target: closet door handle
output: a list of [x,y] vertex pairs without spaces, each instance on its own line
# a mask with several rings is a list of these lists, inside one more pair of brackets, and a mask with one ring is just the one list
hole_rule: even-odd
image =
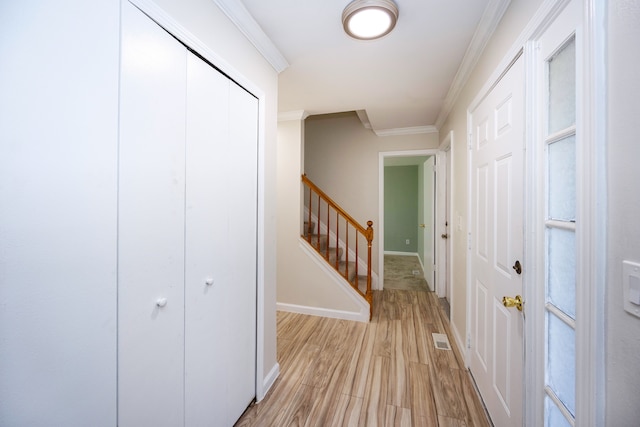
[[163,298],[165,297],[157,299],[156,304],[157,306],[161,308],[166,306],[167,302],[167,298]]

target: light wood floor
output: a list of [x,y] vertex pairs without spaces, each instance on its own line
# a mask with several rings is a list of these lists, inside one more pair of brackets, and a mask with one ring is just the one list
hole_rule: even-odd
[[[374,310],[372,322],[365,323],[278,312],[278,359],[281,370],[280,376],[264,400],[248,409],[235,426],[491,426],[466,370],[463,366],[436,296],[430,292],[406,290],[374,291]],[[432,337],[433,332],[448,334],[453,351],[435,349]]]

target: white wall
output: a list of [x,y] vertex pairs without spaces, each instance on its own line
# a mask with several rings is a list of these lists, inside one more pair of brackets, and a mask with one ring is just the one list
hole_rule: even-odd
[[378,137],[374,132],[365,128],[355,113],[341,113],[321,116],[311,116],[306,120],[305,133],[305,164],[304,171],[310,179],[363,225],[369,220],[373,221],[374,234],[372,271],[378,274],[379,224],[379,152],[432,149],[438,147],[438,133]]
[[116,222],[119,25],[119,4],[115,1],[86,2],[73,0],[50,2],[34,1],[0,2],[0,179],[0,345],[0,426],[75,425],[114,426],[116,411]]
[[518,37],[540,5],[543,0],[512,0],[494,34],[490,40],[464,88],[460,94],[443,126],[439,130],[441,135],[446,135],[452,130],[454,134],[454,143],[451,149],[451,161],[453,176],[451,185],[452,199],[450,237],[453,253],[451,264],[453,278],[451,291],[452,308],[451,317],[452,327],[458,339],[464,341],[467,334],[466,327],[467,305],[466,261],[467,249],[467,222],[468,218],[467,205],[468,192],[467,185],[467,109]]
[[[40,425],[109,426],[116,425],[116,265],[119,38],[119,1],[29,0],[17,2],[0,2],[0,139],[0,337],[0,426]],[[157,1],[158,5],[211,49],[249,83],[264,94],[264,161],[260,168],[264,186],[263,253],[262,268],[265,306],[259,323],[264,329],[264,378],[277,366],[275,309],[276,293],[276,161],[277,73],[210,0]]]
[[640,51],[638,45],[640,41],[640,0],[610,0],[608,7],[608,133],[607,137],[608,199],[608,228],[606,335],[606,426],[637,426],[640,421],[640,319],[625,312],[623,308],[622,279],[622,260],[640,262],[640,170],[636,165],[640,155],[640,120]]

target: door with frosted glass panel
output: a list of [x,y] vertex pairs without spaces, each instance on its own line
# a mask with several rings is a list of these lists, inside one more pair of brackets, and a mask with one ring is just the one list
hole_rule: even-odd
[[579,318],[576,309],[576,256],[578,237],[576,231],[576,151],[579,140],[576,130],[576,52],[575,21],[579,13],[578,2],[573,0],[539,40],[539,71],[542,78],[541,90],[542,119],[540,147],[543,153],[542,158],[544,182],[543,186],[544,208],[542,230],[544,265],[544,312],[543,320],[544,338],[544,401],[543,405],[544,425],[548,427],[574,426],[576,413],[576,329]]

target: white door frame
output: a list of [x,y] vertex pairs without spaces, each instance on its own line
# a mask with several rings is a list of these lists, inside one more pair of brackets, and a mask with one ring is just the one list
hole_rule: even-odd
[[[606,160],[605,151],[606,107],[605,32],[606,4],[598,0],[580,0],[582,7],[582,30],[583,42],[577,51],[578,57],[577,68],[582,70],[577,89],[581,106],[579,130],[583,137],[583,150],[580,156],[587,181],[582,187],[582,198],[580,207],[586,215],[582,218],[583,248],[580,256],[581,266],[577,274],[581,279],[582,294],[576,302],[583,311],[592,314],[577,337],[576,352],[580,355],[577,368],[581,379],[576,396],[577,416],[585,426],[604,425],[605,393],[605,371],[604,351],[606,343],[604,332],[606,237]],[[570,0],[545,0],[506,54],[467,109],[467,119],[509,66],[513,59],[524,47],[526,84],[525,103],[526,114],[535,112],[536,105],[531,95],[534,89],[530,76],[534,66],[533,53],[536,38],[544,31]],[[530,312],[524,324],[525,343],[524,388],[524,419],[526,427],[540,425],[539,377],[545,373],[539,369],[541,353],[540,348],[546,344],[539,339],[539,320]],[[535,310],[535,288],[528,284],[537,282],[536,275],[541,271],[537,257],[536,232],[533,219],[529,215],[525,219],[525,248],[524,257],[527,261],[529,273],[523,284],[523,298],[530,303],[529,311]],[[528,126],[525,132],[526,144],[525,164],[529,172],[525,179],[525,210],[530,211],[537,197],[534,173],[537,163],[532,145],[536,136],[535,130]],[[467,297],[466,323],[467,339],[471,326],[471,303]],[[467,259],[467,295],[471,294],[470,267]],[[470,353],[467,345],[462,353],[468,367]],[[470,213],[470,191],[468,191],[467,208]],[[470,231],[471,219],[468,215],[466,227]],[[467,183],[470,189],[471,178],[468,174]]]
[[[450,193],[452,177],[451,158],[453,146],[453,131],[450,131],[442,141],[438,149],[437,160],[437,171],[436,218],[436,225],[435,237],[438,242],[437,247],[437,264],[435,284],[436,284],[436,293],[440,299],[448,295],[450,307],[453,305],[451,288],[452,280],[452,269],[446,270],[447,262],[451,263],[452,255],[452,244],[448,243],[449,251],[447,251],[447,240],[440,238],[438,241],[438,235],[446,234],[447,230],[443,224],[448,223],[448,230],[452,230],[451,214],[452,208],[452,198]],[[447,239],[451,239],[450,231]]]
[[257,215],[257,279],[256,322],[257,328],[256,335],[256,400],[261,402],[279,374],[279,364],[269,368],[270,372],[265,372],[264,360],[265,340],[264,320],[265,315],[265,184],[266,104],[266,94],[261,88],[246,77],[176,20],[151,0],[121,0],[122,2],[129,1],[154,21],[184,44],[195,51],[258,99],[258,192]]
[[[422,182],[423,186],[419,201],[422,197],[422,217],[420,221],[422,229],[421,233],[423,237],[423,245],[422,252],[418,255],[422,258],[424,277],[431,291],[436,291],[437,269],[436,263],[439,258],[436,236],[437,213],[438,197],[436,189],[437,180],[437,156],[430,156],[422,164],[423,171]],[[430,198],[431,204],[426,204]],[[430,197],[426,196],[430,193]]]
[[[428,149],[424,150],[411,150],[399,151],[379,152],[379,182],[378,186],[379,190],[378,197],[379,201],[378,214],[378,221],[377,228],[374,223],[375,235],[378,241],[378,289],[381,290],[384,288],[384,162],[386,157],[406,157],[433,156],[437,155],[439,149]],[[435,255],[440,257],[440,254]]]

